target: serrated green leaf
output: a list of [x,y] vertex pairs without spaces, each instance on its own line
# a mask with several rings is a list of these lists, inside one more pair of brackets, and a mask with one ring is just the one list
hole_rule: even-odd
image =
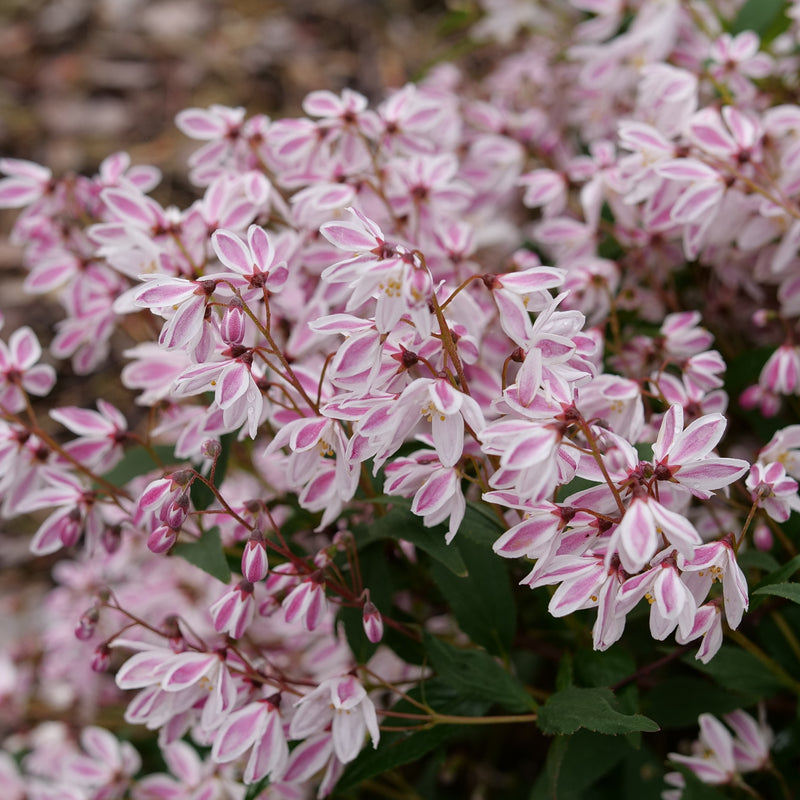
[[800,584],[796,583],[779,583],[766,586],[753,591],[753,594],[775,596],[790,600],[796,603],[800,604]]
[[616,699],[609,688],[586,688],[570,687],[552,695],[539,710],[538,719],[540,729],[547,734],[570,734],[582,728],[598,733],[609,734],[623,734],[637,731],[652,732],[659,730],[658,723],[640,714],[624,714],[616,710]]
[[197,541],[188,543],[179,543],[172,550],[172,554],[179,556],[226,584],[231,581],[231,571],[223,550],[218,527],[212,527],[203,533]]
[[411,512],[409,504],[396,498],[380,498],[392,502],[393,506],[385,515],[375,520],[368,528],[358,543],[360,547],[381,539],[391,539],[408,541],[426,553],[452,573],[456,575],[463,576],[467,574],[467,568],[456,546],[446,544],[442,525],[429,529],[424,527],[422,520]]
[[510,584],[507,565],[503,559],[495,556],[487,545],[477,544],[464,538],[457,545],[468,571],[466,576],[460,577],[445,569],[438,563],[431,564],[431,575],[436,585],[450,606],[461,629],[475,642],[494,654],[504,656],[509,652],[516,629],[516,608]]
[[438,675],[466,697],[484,698],[500,704],[508,710],[514,712],[534,711],[537,707],[537,703],[528,693],[520,681],[504,669],[494,658],[484,651],[457,648],[425,632],[423,643],[432,665]]
[[[126,451],[121,461],[113,468],[101,477],[118,488],[128,483],[132,478],[137,477],[161,468],[160,464],[154,459],[150,451],[142,446],[136,446]],[[175,459],[173,447],[165,445],[156,445],[152,449],[163,464],[173,463]]]
[[[470,725],[442,725],[416,731],[382,732],[379,747],[375,750],[366,747],[353,762],[349,764],[336,786],[337,792],[344,792],[371,778],[408,763],[417,761],[425,755],[451,740],[475,730]],[[476,698],[466,698],[441,679],[431,679],[408,693],[412,698],[426,703],[438,713],[461,716],[481,716],[488,710],[492,701]],[[393,707],[394,711],[419,714],[419,708],[403,699]],[[392,725],[391,718],[383,719],[383,724]]]

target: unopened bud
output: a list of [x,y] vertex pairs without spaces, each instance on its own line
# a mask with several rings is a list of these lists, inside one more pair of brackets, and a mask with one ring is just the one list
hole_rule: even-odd
[[380,642],[383,636],[383,625],[382,616],[373,602],[369,600],[364,604],[363,611],[363,616],[362,620],[365,633],[369,641],[374,644]]
[[219,458],[222,450],[221,443],[217,440],[205,440],[201,446],[201,453],[204,458],[215,460]]
[[148,548],[155,554],[162,554],[168,551],[175,543],[177,539],[177,534],[175,530],[166,525],[161,525],[154,530],[148,538],[147,543]]
[[91,660],[91,669],[95,672],[101,673],[107,671],[110,665],[111,657],[111,651],[107,644],[100,644],[95,650]]
[[242,574],[250,583],[257,583],[261,581],[266,577],[268,570],[268,560],[264,537],[260,531],[256,531],[251,536],[247,542],[242,557]]
[[167,506],[162,509],[162,513],[159,515],[162,522],[175,531],[179,530],[183,524],[188,514],[189,504],[189,497],[185,494],[181,494],[177,499]]
[[94,634],[99,618],[99,612],[96,606],[93,606],[82,614],[74,630],[75,635],[80,641],[85,641],[91,638]]
[[101,536],[101,541],[103,546],[107,553],[111,554],[115,553],[119,550],[121,543],[121,531],[120,526],[109,526],[105,527]]
[[65,547],[69,547],[77,543],[81,534],[81,513],[79,508],[75,507],[68,514],[61,525],[59,535],[62,543]]
[[336,547],[337,551],[341,552],[347,549],[347,548],[354,540],[352,532],[345,529],[336,532],[333,537],[332,542]]
[[258,606],[258,614],[263,617],[271,617],[280,607],[280,602],[272,595],[268,595]]
[[234,297],[230,302],[223,316],[220,326],[220,333],[223,340],[230,345],[240,345],[244,338],[246,321],[242,301],[238,297]]
[[760,522],[755,527],[753,533],[753,543],[758,550],[765,551],[771,550],[773,545],[773,535],[767,524]]

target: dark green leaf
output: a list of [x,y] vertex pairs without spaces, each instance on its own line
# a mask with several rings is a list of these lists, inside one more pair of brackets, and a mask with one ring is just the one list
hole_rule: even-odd
[[[385,542],[376,542],[375,544],[362,548],[358,553],[360,569],[363,585],[370,590],[370,599],[384,615],[392,613],[392,603],[393,587],[392,572],[385,556]],[[348,643],[358,663],[366,663],[376,650],[378,646],[368,641],[363,626],[363,611],[361,607],[350,607],[342,606],[337,617],[343,624]]]
[[197,541],[189,543],[179,543],[172,549],[172,553],[181,557],[226,584],[231,581],[231,571],[222,547],[219,530],[217,527],[213,527],[203,533]]
[[603,651],[597,651],[586,649],[580,649],[575,653],[574,666],[576,681],[587,686],[610,686],[631,675],[636,669],[635,661],[632,656],[619,646]]
[[609,688],[586,688],[570,687],[552,695],[539,710],[539,727],[546,734],[571,734],[581,728],[604,734],[621,734],[636,731],[654,732],[660,729],[657,723],[647,717],[637,714],[624,714],[616,710],[617,701]]
[[737,561],[742,570],[758,569],[768,573],[774,572],[780,568],[779,562],[769,553],[751,549],[737,554]]
[[513,712],[523,712],[536,710],[537,703],[528,693],[518,679],[506,671],[494,658],[484,651],[476,650],[459,649],[426,633],[424,637],[424,645],[432,665],[440,677],[446,681],[466,697],[481,698],[498,703]]
[[[154,460],[150,452],[144,446],[136,446],[126,451],[121,461],[102,477],[116,487],[122,487],[133,478],[161,468],[161,464]],[[161,445],[156,445],[152,449],[163,464],[170,464],[174,462],[174,450],[171,446]]]
[[458,548],[468,571],[466,577],[459,577],[435,562],[431,565],[431,574],[436,585],[449,604],[462,630],[475,642],[495,654],[504,656],[509,652],[516,628],[516,608],[509,580],[508,567],[504,560],[495,556],[487,545],[477,544],[466,538],[458,542]]
[[643,711],[658,722],[662,728],[677,728],[690,726],[696,724],[699,714],[707,712],[719,716],[741,707],[742,697],[714,683],[708,679],[694,676],[682,676],[673,678],[668,678],[658,683],[644,696]]
[[753,594],[762,595],[769,595],[781,597],[792,601],[796,603],[800,604],[800,584],[796,583],[779,583],[762,587],[753,591]]
[[457,548],[446,544],[442,526],[431,529],[425,528],[421,518],[413,514],[405,501],[391,498],[394,505],[384,516],[377,519],[370,525],[363,540],[359,542],[359,547],[381,539],[392,539],[409,541],[456,575],[467,575],[467,568]]
[[760,581],[754,588],[754,592],[765,586],[784,582],[796,572],[800,567],[800,555],[797,555],[779,568],[771,572]]
[[738,692],[754,701],[773,694],[781,689],[782,685],[762,663],[755,656],[732,645],[725,644],[708,664],[704,664],[690,656],[684,657],[684,662],[698,670],[713,677],[719,685],[733,691]]
[[786,3],[782,0],[747,0],[741,8],[731,26],[730,32],[735,35],[746,30],[753,30],[761,36],[773,25],[779,20],[780,15],[785,15]]
[[467,538],[474,542],[491,547],[496,540],[504,532],[505,528],[489,506],[484,503],[479,503],[468,501],[464,518],[458,530],[456,542]]
[[554,739],[549,751],[546,765],[549,797],[565,800],[582,800],[585,796],[586,790],[595,785],[597,781],[607,774],[631,751],[631,747],[623,737],[612,737],[581,730],[570,736],[560,736]]

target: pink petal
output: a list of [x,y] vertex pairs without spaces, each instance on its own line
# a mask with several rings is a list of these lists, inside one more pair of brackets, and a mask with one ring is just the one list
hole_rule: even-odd
[[215,737],[212,752],[213,760],[222,763],[234,760],[243,754],[261,735],[261,729],[267,710],[264,703],[257,702],[250,704],[244,708],[232,714],[226,721]]
[[240,238],[233,233],[225,230],[216,230],[212,236],[212,245],[215,252],[222,263],[239,274],[245,275],[252,274],[254,267],[252,253]]

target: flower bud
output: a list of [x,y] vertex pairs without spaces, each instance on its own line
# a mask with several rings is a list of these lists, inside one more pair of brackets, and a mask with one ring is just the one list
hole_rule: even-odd
[[220,326],[220,333],[223,340],[229,345],[241,345],[244,338],[246,321],[242,301],[238,297],[234,297],[230,302],[223,316]]
[[119,525],[113,526],[106,526],[101,535],[101,542],[106,552],[110,554],[116,553],[119,549],[121,544],[121,529]]
[[95,650],[91,660],[91,669],[95,672],[101,673],[107,671],[110,665],[111,657],[111,651],[107,644],[100,644]]
[[215,460],[220,456],[222,450],[221,443],[217,440],[211,439],[203,442],[201,446],[201,453],[204,458]]
[[184,522],[188,514],[189,504],[189,497],[184,493],[179,496],[176,500],[163,508],[159,516],[162,522],[175,531],[179,530]]
[[755,526],[753,533],[753,543],[758,550],[765,551],[770,551],[773,545],[773,536],[769,527],[765,523],[761,522]]
[[155,554],[162,554],[168,551],[175,543],[177,539],[177,534],[175,530],[166,525],[162,525],[155,528],[148,538],[147,543],[148,548]]
[[364,604],[362,621],[365,633],[369,641],[374,644],[380,642],[383,636],[383,625],[382,616],[373,602],[369,600]]
[[272,595],[268,595],[264,600],[259,603],[258,608],[258,614],[263,617],[271,617],[280,607],[280,602]]
[[75,635],[79,640],[84,641],[88,640],[94,635],[99,618],[99,611],[96,606],[92,606],[85,612],[81,616],[74,630]]
[[250,583],[257,583],[261,581],[266,577],[268,570],[268,560],[264,537],[260,531],[255,531],[251,536],[247,542],[242,557],[242,574]]
[[76,544],[80,538],[81,532],[81,513],[79,508],[75,507],[69,512],[60,528],[59,536],[64,547],[68,547]]

